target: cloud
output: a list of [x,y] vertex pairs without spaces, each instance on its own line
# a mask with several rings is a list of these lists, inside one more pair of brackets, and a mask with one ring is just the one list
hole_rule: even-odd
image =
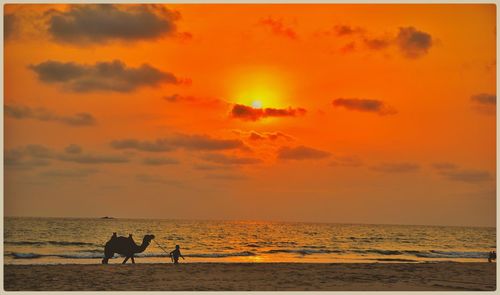
[[31,144],[22,147],[6,150],[4,156],[4,162],[6,166],[25,169],[29,169],[42,166],[46,166],[50,164],[52,160],[57,160],[67,162],[72,162],[82,164],[104,164],[125,163],[129,161],[126,157],[113,155],[101,154],[83,153],[83,149],[74,143],[68,146],[61,152],[56,151],[42,145]]
[[59,160],[69,162],[73,162],[83,164],[103,164],[126,163],[130,161],[127,157],[121,156],[101,154],[95,154],[83,153],[83,148],[78,145],[74,144],[70,144],[64,149],[64,153],[60,153],[55,157]]
[[486,171],[474,170],[449,170],[451,171],[446,171],[441,173],[441,175],[452,181],[457,181],[471,183],[482,182],[487,181],[492,179],[492,177],[490,173]]
[[494,94],[490,94],[483,93],[479,94],[471,96],[471,100],[476,103],[484,105],[491,105],[495,106],[496,104],[496,95]]
[[174,95],[169,95],[163,96],[163,99],[167,100],[166,101],[174,103],[175,102],[192,102],[196,101],[196,98],[192,96],[187,96],[176,94],[172,94]]
[[222,150],[237,149],[246,148],[242,141],[238,140],[228,139],[217,139],[204,135],[196,135],[178,134],[169,138],[172,145],[178,148],[182,148],[187,150],[210,151]]
[[31,144],[23,147],[12,149],[5,150],[4,155],[4,166],[21,169],[30,169],[50,165],[50,160],[55,156],[53,151],[48,148],[44,146],[40,145]]
[[136,176],[136,180],[144,183],[155,184],[164,184],[174,186],[182,186],[182,183],[176,180],[169,179],[165,179],[161,177],[155,175],[145,174],[139,174],[137,175]]
[[175,134],[169,137],[158,139],[155,141],[141,141],[134,139],[116,140],[111,142],[111,146],[116,149],[132,149],[149,152],[166,152],[181,149],[193,151],[211,151],[237,149],[245,149],[246,147],[242,141],[230,139],[217,139],[204,135]]
[[128,42],[142,40],[153,40],[162,37],[172,35],[176,32],[176,27],[175,22],[181,18],[179,13],[158,5],[125,5],[99,4],[91,5],[88,4],[84,5],[71,5],[69,11],[52,11],[51,16],[48,22],[48,30],[55,40],[61,42],[78,44],[95,43],[104,43],[115,40],[119,40]]
[[12,39],[12,38],[17,30],[18,22],[18,20],[14,13],[5,13],[4,16],[4,40],[6,41]]
[[364,43],[369,49],[374,50],[381,50],[386,48],[391,45],[391,40],[380,38],[374,38],[370,39],[368,38],[363,39]]
[[248,179],[248,177],[242,174],[230,173],[211,173],[207,175],[206,176],[207,179],[222,180],[244,180]]
[[423,56],[428,53],[428,49],[429,50],[433,44],[432,36],[425,32],[416,30],[414,27],[399,27],[399,33],[396,38],[397,43],[401,52],[402,52],[404,56],[408,58],[415,59]]
[[30,65],[29,69],[33,70],[37,75],[39,80],[45,83],[58,83],[65,89],[70,91],[82,93],[97,91],[132,92],[140,87],[146,86],[155,87],[162,83],[173,84],[178,84],[182,82],[171,73],[161,71],[147,64],[143,64],[137,68],[127,67],[121,60],[116,60],[109,62],[98,62],[93,65],[81,64],[70,62],[61,62],[49,60],[36,65]]
[[451,170],[457,169],[458,167],[456,164],[447,162],[438,162],[438,163],[431,164],[433,168],[440,171]]
[[253,131],[252,130],[248,136],[248,139],[252,141],[267,140],[265,139],[269,140],[274,141],[279,139],[282,138],[286,140],[292,140],[294,139],[290,136],[281,132],[268,132],[260,133]]
[[294,109],[289,107],[288,109],[265,108],[263,109],[255,108],[239,104],[235,104],[232,109],[231,114],[232,118],[237,118],[248,121],[255,121],[259,120],[263,118],[272,117],[293,117],[305,115],[306,110],[302,108],[298,108]]
[[468,169],[461,169],[458,165],[451,163],[444,162],[440,163],[434,163],[432,166],[439,174],[449,180],[470,183],[475,183],[487,181],[493,179],[492,175],[487,171],[476,170]]
[[89,176],[98,172],[99,172],[99,170],[93,169],[55,169],[46,171],[40,173],[41,176],[53,177],[62,178],[81,178]]
[[260,20],[260,24],[266,26],[271,29],[271,32],[276,35],[285,37],[290,39],[295,40],[299,37],[298,36],[297,34],[292,28],[285,25],[282,20],[278,19],[274,19],[270,17]]
[[278,159],[295,160],[321,159],[329,157],[331,153],[324,151],[304,146],[298,146],[296,147],[285,147],[281,148],[278,152]]
[[226,107],[227,105],[228,104],[224,101],[219,99],[213,98],[196,97],[196,96],[176,94],[171,94],[173,95],[168,95],[161,97],[165,100],[170,103],[180,103],[193,104],[199,106],[197,107],[209,108],[222,107]]
[[169,165],[178,164],[180,163],[178,160],[170,158],[147,158],[143,159],[143,164],[148,165],[154,166]]
[[335,156],[330,164],[330,166],[334,166],[351,167],[358,167],[363,165],[362,161],[358,158],[353,156]]
[[418,171],[420,168],[420,166],[413,163],[404,162],[400,163],[385,163],[375,166],[371,167],[371,169],[379,172],[390,173],[409,173]]
[[111,142],[111,146],[116,149],[133,149],[141,151],[152,152],[166,152],[174,150],[174,147],[170,145],[170,143],[165,139],[158,139],[155,141],[141,141],[134,139],[126,139],[122,140],[115,140]]
[[380,115],[392,115],[398,113],[395,109],[385,104],[383,101],[370,99],[348,98],[337,98],[332,103],[334,107],[343,107],[348,110],[352,110],[356,111],[377,113]]
[[196,164],[192,167],[196,170],[205,171],[222,170],[226,170],[231,167],[229,167],[220,165],[214,165],[200,164]]
[[214,163],[224,165],[248,165],[261,163],[261,160],[256,158],[227,156],[223,154],[208,154],[201,157],[203,160]]
[[347,25],[337,25],[334,27],[334,31],[337,36],[347,36],[359,33],[363,33],[364,31],[364,30],[358,27],[355,28]]
[[73,162],[83,164],[110,164],[125,163],[129,162],[129,159],[123,156],[108,155],[86,154],[62,154],[58,156],[58,160],[69,162]]
[[64,150],[66,153],[71,154],[78,154],[82,153],[83,149],[82,150],[81,146],[74,144],[69,144]]
[[344,54],[348,53],[353,52],[356,50],[356,44],[355,42],[351,42],[347,44],[340,48],[340,52]]
[[18,106],[4,105],[4,112],[7,117],[18,119],[32,119],[42,121],[48,121],[61,123],[66,125],[78,127],[81,126],[90,126],[95,125],[96,121],[92,115],[88,113],[78,113],[72,116],[63,116],[52,113],[52,112],[42,108],[33,109],[29,107],[23,106]]

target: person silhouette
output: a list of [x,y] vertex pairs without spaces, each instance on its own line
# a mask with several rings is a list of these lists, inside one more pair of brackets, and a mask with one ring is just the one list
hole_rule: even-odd
[[186,259],[182,255],[180,251],[180,246],[178,245],[176,245],[175,250],[174,250],[170,252],[170,256],[174,264],[178,264],[179,257],[182,257],[182,259]]
[[494,251],[490,251],[489,254],[488,258],[488,262],[492,262],[492,260],[496,260],[496,252]]

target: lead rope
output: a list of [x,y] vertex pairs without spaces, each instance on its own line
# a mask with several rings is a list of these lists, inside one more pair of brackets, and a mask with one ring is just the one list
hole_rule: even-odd
[[160,249],[162,249],[165,253],[169,254],[169,252],[168,252],[154,240],[153,240],[157,245]]
[[170,255],[169,252],[168,252],[160,245],[153,239],[153,240],[160,249],[161,249],[173,259]]

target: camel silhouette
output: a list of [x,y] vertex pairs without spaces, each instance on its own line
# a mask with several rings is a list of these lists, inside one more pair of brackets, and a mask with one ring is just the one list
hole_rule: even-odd
[[133,239],[131,233],[128,238],[121,236],[117,237],[115,232],[113,235],[109,241],[105,244],[104,251],[104,257],[102,260],[102,264],[108,264],[108,260],[113,257],[114,253],[117,253],[125,256],[125,260],[121,264],[125,264],[130,257],[132,263],[135,263],[134,254],[144,252],[149,245],[152,239],[156,237],[153,235],[145,235],[142,243],[140,246],[135,243]]

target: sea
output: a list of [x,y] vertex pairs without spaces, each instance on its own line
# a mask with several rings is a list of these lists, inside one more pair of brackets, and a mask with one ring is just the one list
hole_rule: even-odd
[[[118,236],[128,237],[131,233],[135,242],[140,245],[145,234],[154,234],[155,238],[144,252],[136,255],[135,263],[172,263],[168,254],[178,244],[185,259],[180,263],[207,262],[220,262],[227,263],[244,262],[259,263],[263,262],[326,263],[414,263],[447,261],[464,262],[486,262],[489,251],[496,250],[496,228],[404,225],[338,224],[253,221],[220,221],[99,218],[45,218],[5,217],[4,222],[4,264],[100,264],[103,256],[104,246],[115,231]],[[116,253],[109,263],[118,264],[125,259]]]

